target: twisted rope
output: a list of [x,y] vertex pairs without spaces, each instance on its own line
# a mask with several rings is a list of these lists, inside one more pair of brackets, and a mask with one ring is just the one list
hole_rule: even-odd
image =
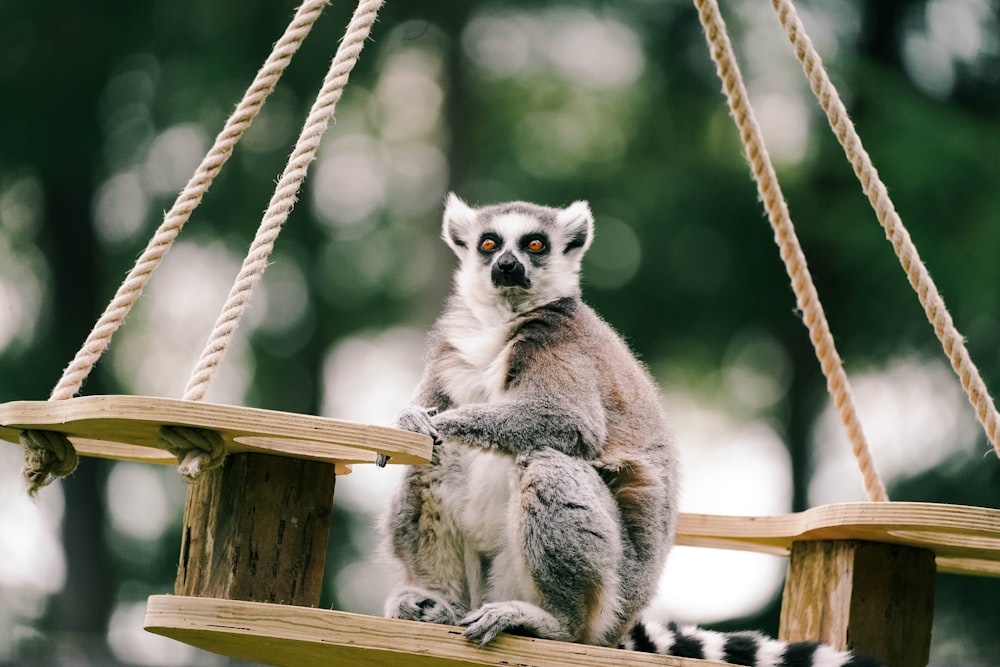
[[996,452],[1000,456],[1000,416],[985,384],[967,349],[937,288],[924,265],[871,160],[867,153],[839,95],[828,75],[790,0],[772,0],[772,5],[818,100],[860,183],[918,298],[976,413],[978,419]]
[[77,465],[78,457],[74,447],[65,435],[53,431],[35,430],[25,430],[20,433],[20,442],[24,450],[25,465],[22,474],[26,482],[29,495],[34,496],[39,490],[59,477],[65,477],[74,471]]
[[232,152],[233,148],[254,119],[326,4],[326,0],[305,0],[239,103],[194,174],[178,197],[104,312],[51,394],[50,400],[70,399],[77,393],[99,358],[107,348],[114,333],[120,326],[175,239]]
[[196,482],[204,471],[211,470],[220,466],[223,462],[226,454],[224,441],[219,433],[212,430],[178,426],[165,426],[159,430],[157,447],[168,451],[176,456],[179,462],[178,471],[183,479],[190,484]]
[[[275,46],[194,174],[180,194],[88,336],[51,393],[49,400],[66,400],[76,395],[144,289],[152,273],[156,269],[230,155],[233,148],[250,125],[324,8],[328,0],[305,0]],[[28,430],[21,433],[21,441],[25,449],[25,466],[23,474],[28,482],[29,493],[33,495],[57,476],[66,476],[75,469],[76,455],[72,444],[64,434],[48,431]]]
[[888,497],[883,483],[871,457],[867,441],[858,418],[848,381],[791,220],[789,212],[751,107],[724,23],[715,0],[694,0],[731,112],[740,134],[752,172],[771,224],[797,300],[828,387],[849,440],[863,478],[865,490],[870,501],[887,501]]
[[244,312],[253,288],[265,271],[275,241],[295,202],[309,165],[313,161],[320,142],[377,15],[383,0],[362,0],[358,5],[332,63],[319,94],[312,107],[243,264],[198,363],[189,380],[184,395],[184,400],[201,400],[228,346]]

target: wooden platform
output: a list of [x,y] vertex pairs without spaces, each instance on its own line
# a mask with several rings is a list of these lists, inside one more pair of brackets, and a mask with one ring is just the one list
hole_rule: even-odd
[[[149,630],[216,653],[272,665],[331,664],[357,666],[415,665],[428,667],[534,665],[549,667],[628,664],[691,667],[723,664],[507,636],[482,649],[464,638],[459,628],[407,622],[316,609],[321,581],[335,473],[344,474],[353,463],[373,463],[381,452],[393,463],[420,464],[431,458],[431,438],[395,429],[299,414],[170,399],[129,396],[90,396],[61,401],[25,401],[0,404],[0,438],[18,443],[20,432],[28,427],[66,433],[82,455],[160,463],[176,463],[173,456],[155,447],[163,424],[212,429],[222,435],[233,464],[210,472],[209,479],[189,489],[176,596],[151,597],[145,625]],[[823,640],[839,648],[854,648],[899,667],[922,667],[926,664],[936,572],[1000,576],[1000,509],[925,503],[891,502],[828,505],[789,515],[754,517],[682,514],[676,544],[791,555],[780,634],[786,640]],[[255,568],[265,556],[264,570],[281,569],[282,575],[266,577],[276,585],[261,594]],[[261,474],[278,500],[260,494]],[[895,635],[878,619],[897,618]],[[922,622],[921,639],[915,643],[912,630]],[[308,481],[321,472],[325,487]],[[280,457],[287,457],[290,470],[279,469]],[[289,525],[302,527],[301,536],[284,529]],[[880,626],[870,638],[860,630]],[[244,554],[256,554],[248,565]],[[270,600],[278,604],[238,600]]]
[[297,667],[308,665],[334,665],[338,667],[592,667],[626,664],[637,667],[724,667],[726,663],[654,655],[502,634],[484,649],[463,637],[461,628],[389,619],[314,608],[203,598],[161,595],[149,597],[145,622],[146,630],[219,654],[270,665]]
[[379,452],[388,455],[390,464],[421,464],[429,460],[432,444],[428,437],[395,429],[315,416],[261,409],[154,397],[118,395],[96,395],[57,401],[19,401],[0,404],[0,438],[18,444],[20,431],[29,428],[57,431],[68,435],[80,455],[176,465],[176,458],[155,446],[161,425],[179,425],[216,430],[224,439],[228,453],[264,453],[337,464],[337,474],[346,474],[353,463],[374,463]]
[[760,552],[787,556],[794,541],[857,540],[902,545],[932,550],[935,554],[938,572],[1000,576],[1000,510],[957,505],[907,502],[851,503],[827,505],[792,514],[756,517],[692,514],[681,514],[676,544]]

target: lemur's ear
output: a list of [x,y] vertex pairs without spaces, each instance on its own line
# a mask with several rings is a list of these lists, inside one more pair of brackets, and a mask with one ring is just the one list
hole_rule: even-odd
[[567,240],[562,252],[567,255],[572,254],[583,255],[589,247],[593,239],[594,227],[594,220],[587,201],[576,201],[556,215],[556,222],[564,231],[564,236]]
[[449,193],[446,199],[442,228],[442,239],[461,257],[467,248],[470,234],[477,222],[477,213],[454,193]]

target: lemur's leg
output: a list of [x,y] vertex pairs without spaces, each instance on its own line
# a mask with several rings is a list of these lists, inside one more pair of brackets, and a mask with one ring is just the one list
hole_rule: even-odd
[[[601,644],[617,632],[619,603],[619,573],[623,558],[620,526],[614,501],[606,486],[589,463],[551,449],[542,449],[520,457],[521,479],[519,506],[510,508],[514,531],[520,541],[521,562],[530,576],[536,604],[522,600],[487,603],[462,620],[467,627],[466,635],[486,644],[499,632],[508,631],[551,639]],[[494,563],[494,568],[503,568],[505,564],[501,555]],[[500,570],[490,574],[494,580],[505,575]]]
[[478,568],[478,562],[470,557],[470,548],[450,511],[445,496],[447,491],[436,479],[449,457],[447,452],[443,452],[430,464],[410,469],[394,499],[387,526],[392,551],[404,567],[404,583],[388,597],[384,610],[386,617],[454,625],[468,613],[470,607],[469,568]]

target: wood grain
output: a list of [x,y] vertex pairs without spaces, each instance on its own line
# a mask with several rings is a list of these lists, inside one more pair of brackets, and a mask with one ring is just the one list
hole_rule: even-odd
[[152,596],[148,600],[145,629],[218,654],[270,665],[297,667],[304,665],[335,665],[339,667],[512,667],[592,667],[627,664],[636,667],[723,667],[725,663],[663,656],[514,636],[503,634],[487,647],[481,648],[463,637],[461,628],[388,619],[313,608],[174,596]]
[[906,546],[846,540],[839,541],[794,542],[782,603],[779,638],[786,641],[819,641],[877,659],[894,667],[926,667],[929,657],[936,575],[933,552]]
[[908,546],[930,550],[936,554],[937,570],[945,572],[995,576],[1000,576],[1000,510],[947,504],[901,502],[851,503],[825,505],[794,514],[754,517],[693,514],[681,514],[676,544],[731,549],[788,555],[793,542],[823,540],[859,540]]
[[417,464],[429,461],[432,444],[429,437],[392,428],[302,414],[165,398],[117,395],[97,395],[58,401],[19,401],[0,404],[0,438],[17,444],[20,431],[30,427],[66,433],[81,455],[159,463],[177,464],[173,456],[155,447],[160,427],[167,424],[211,429],[221,433],[229,453],[253,452],[335,463],[339,473],[346,473],[352,463],[374,463],[378,453],[388,454],[390,463]]
[[319,605],[331,521],[335,482],[335,467],[328,463],[253,453],[241,453],[228,456],[222,467],[208,471],[197,483],[188,486],[184,517],[180,560],[174,589],[176,594],[309,606]]

